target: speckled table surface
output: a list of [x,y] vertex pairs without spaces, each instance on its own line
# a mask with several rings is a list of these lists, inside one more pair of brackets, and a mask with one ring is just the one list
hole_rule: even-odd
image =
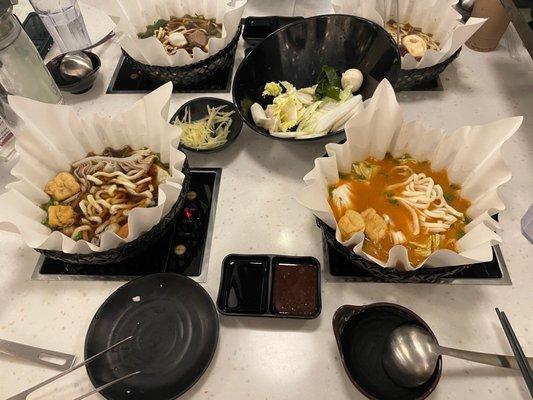
[[[319,318],[309,321],[221,317],[220,341],[215,357],[206,374],[182,399],[350,399],[362,397],[351,385],[342,369],[331,328],[332,314],[343,304],[365,304],[380,301],[396,302],[414,310],[431,326],[442,344],[480,351],[511,353],[494,311],[496,306],[506,311],[526,352],[533,356],[533,274],[531,270],[533,247],[520,233],[520,219],[533,200],[533,67],[531,59],[512,60],[506,49],[501,47],[490,53],[476,53],[464,47],[460,57],[442,74],[444,91],[399,93],[398,97],[408,119],[419,119],[431,126],[452,130],[464,125],[483,124],[503,117],[525,115],[523,126],[503,147],[503,155],[513,174],[513,179],[502,187],[501,194],[507,206],[501,217],[503,243],[501,248],[513,282],[513,286],[483,286],[322,282],[323,309]],[[236,142],[224,152],[207,155],[190,155],[191,166],[210,166],[223,168],[207,281],[204,286],[214,300],[218,290],[221,260],[229,253],[271,253],[315,256],[322,262],[321,236],[312,215],[294,200],[294,195],[302,185],[302,178],[312,167],[314,159],[325,151],[322,143],[288,144],[263,137],[245,128]],[[75,354],[81,358],[86,330],[96,308],[122,283],[116,282],[46,282],[30,280],[38,256],[36,252],[25,246],[17,235],[0,232],[1,280],[0,337],[7,339]],[[432,397],[436,399],[529,399],[519,372],[491,368],[446,358],[441,381]],[[94,88],[82,96],[65,95],[65,102],[80,112],[114,113],[134,103],[141,95],[104,94],[121,51],[115,43],[96,49],[104,65]],[[52,375],[51,371],[0,355],[0,398],[6,398]],[[328,3],[316,0],[289,2],[251,2],[247,13],[311,15],[330,11]],[[83,369],[34,395],[34,399],[71,399],[92,387]],[[171,113],[196,94],[174,94],[171,103]],[[0,166],[0,187],[8,183],[10,164]],[[241,48],[237,56],[237,62],[244,56]],[[98,21],[87,20],[88,24],[98,26]],[[24,14],[24,3],[16,11]]]

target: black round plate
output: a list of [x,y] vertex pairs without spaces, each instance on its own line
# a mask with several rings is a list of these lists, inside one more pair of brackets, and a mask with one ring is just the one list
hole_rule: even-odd
[[211,149],[198,149],[192,148],[180,143],[180,148],[190,151],[196,152],[207,153],[219,151],[229,146],[237,137],[241,133],[243,122],[238,113],[234,104],[226,100],[212,97],[200,97],[189,101],[183,104],[172,117],[170,121],[172,124],[178,119],[182,119],[185,114],[186,108],[189,107],[192,121],[198,120],[204,118],[207,112],[207,106],[215,107],[224,106],[226,107],[221,111],[235,111],[231,116],[232,121],[226,143],[218,147]]
[[423,385],[413,388],[407,388],[397,385],[387,374],[382,364],[382,355],[390,333],[399,326],[406,323],[418,325],[427,330],[436,342],[435,336],[427,324],[416,314],[410,310],[396,304],[388,303],[376,303],[363,306],[356,306],[346,305],[339,308],[333,318],[333,329],[343,365],[348,376],[354,386],[369,399],[390,400],[419,400],[424,399],[432,393],[440,379],[443,358],[439,357],[435,371],[429,380]]
[[260,134],[274,139],[297,142],[330,139],[334,135],[344,134],[343,130],[330,133],[325,136],[306,139],[280,138],[270,135],[268,131],[255,125],[249,108],[257,101],[264,109],[272,98],[261,96],[266,83],[272,81],[288,81],[298,88],[316,85],[316,78],[322,66],[328,65],[341,72],[351,68],[358,68],[364,75],[363,85],[358,92],[364,99],[371,98],[377,86],[382,79],[388,79],[393,86],[398,78],[401,66],[401,60],[396,43],[384,28],[369,20],[349,15],[334,14],[311,17],[285,26],[269,35],[252,50],[243,60],[236,71],[233,83],[233,101],[243,119],[250,128]]
[[132,339],[105,354],[86,366],[89,377],[95,387],[99,386],[135,371],[143,372],[118,383],[100,392],[108,400],[166,400],[175,399],[189,389],[204,373],[212,359],[218,342],[219,324],[216,309],[208,293],[198,284],[189,278],[171,273],[158,273],[133,280],[116,290],[103,304],[94,316],[87,333],[85,345],[85,359],[131,335]]

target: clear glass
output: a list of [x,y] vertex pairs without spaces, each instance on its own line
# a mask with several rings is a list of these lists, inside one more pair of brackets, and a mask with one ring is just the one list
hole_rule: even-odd
[[11,155],[13,144],[13,137],[10,131],[16,130],[20,122],[9,106],[7,99],[7,94],[13,94],[48,103],[62,103],[62,96],[34,45],[11,13],[11,9],[7,9],[0,17],[0,116],[7,125],[0,123],[0,158],[7,158],[6,151]]
[[91,43],[77,0],[30,0],[30,2],[56,43],[57,43],[62,53],[83,49],[91,45]]

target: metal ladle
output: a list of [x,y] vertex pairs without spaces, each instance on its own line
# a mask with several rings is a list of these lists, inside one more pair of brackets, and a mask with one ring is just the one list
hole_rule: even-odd
[[[449,348],[438,345],[429,333],[420,326],[410,324],[398,327],[391,334],[382,358],[383,366],[390,378],[399,385],[405,387],[414,387],[422,385],[429,380],[435,370],[439,355],[444,355],[492,366],[515,369],[519,369],[516,359],[512,356],[489,354]],[[533,358],[526,358],[531,365]]]
[[80,80],[92,72],[93,68],[93,63],[88,55],[81,51],[73,51],[65,54],[60,63],[59,69],[62,77],[67,80]]
[[94,48],[106,42],[110,39],[115,36],[115,32],[109,32],[106,36],[96,43],[81,50],[74,51],[65,53],[65,54],[61,60],[59,68],[61,76],[68,81],[80,80],[92,72],[94,67],[90,58],[84,51]]

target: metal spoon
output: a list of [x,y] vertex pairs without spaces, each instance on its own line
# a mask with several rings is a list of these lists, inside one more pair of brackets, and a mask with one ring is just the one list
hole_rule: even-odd
[[65,53],[60,63],[60,73],[63,78],[70,81],[79,80],[86,76],[92,71],[94,67],[90,58],[84,51],[97,47],[106,42],[115,36],[115,32],[111,31],[99,41],[83,49]]
[[80,80],[89,74],[93,69],[93,64],[89,56],[81,51],[73,51],[65,54],[60,63],[59,69],[62,77],[67,80]]
[[[438,345],[425,329],[416,325],[409,324],[398,327],[391,334],[382,358],[383,366],[390,378],[399,385],[406,387],[414,387],[419,386],[427,382],[434,372],[439,355],[444,355],[493,366],[515,369],[519,369],[516,359],[511,356],[489,354],[449,348]],[[533,358],[527,358],[529,363],[533,363]]]

